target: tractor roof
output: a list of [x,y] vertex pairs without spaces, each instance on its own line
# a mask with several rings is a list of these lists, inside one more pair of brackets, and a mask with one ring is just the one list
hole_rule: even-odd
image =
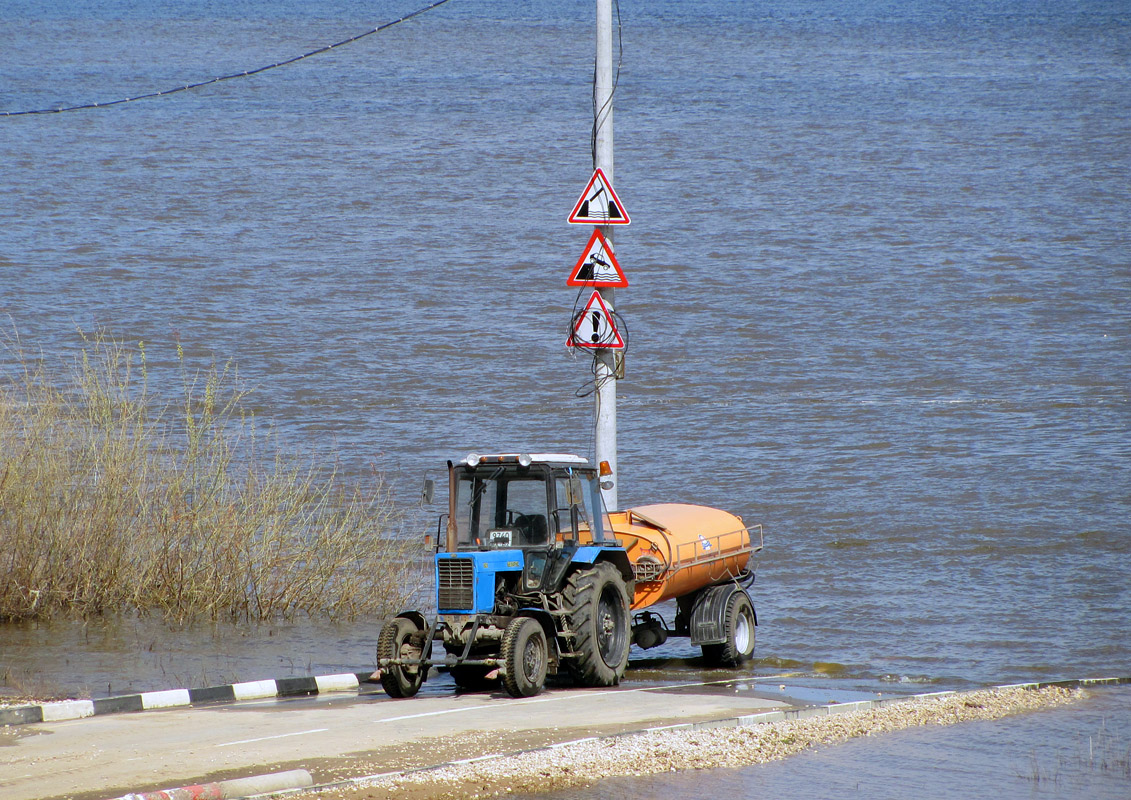
[[534,463],[545,464],[552,467],[564,467],[591,468],[588,460],[580,456],[570,454],[550,453],[532,453],[484,454],[470,453],[458,462],[463,465],[473,467],[483,464],[519,464],[526,466]]

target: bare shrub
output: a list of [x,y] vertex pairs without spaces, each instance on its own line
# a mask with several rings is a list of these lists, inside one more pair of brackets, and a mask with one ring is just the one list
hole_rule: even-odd
[[149,387],[144,343],[132,348],[101,333],[84,336],[81,353],[71,368],[52,371],[43,357],[29,358],[16,337],[6,342],[15,367],[0,384],[0,620],[36,619],[63,613],[80,616],[129,611],[160,613],[175,622],[204,617],[262,620],[314,614],[336,619],[388,612],[403,604],[419,582],[417,547],[395,535],[398,518],[379,473],[348,485],[338,473],[281,452],[273,436],[259,432],[242,405],[245,395],[232,364],[190,374],[178,345],[182,398],[174,403],[159,402]]

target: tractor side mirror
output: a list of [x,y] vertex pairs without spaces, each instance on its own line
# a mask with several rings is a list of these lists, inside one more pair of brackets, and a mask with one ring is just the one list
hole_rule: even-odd
[[421,507],[429,506],[433,505],[435,493],[435,480],[428,478],[426,478],[423,483],[421,494]]

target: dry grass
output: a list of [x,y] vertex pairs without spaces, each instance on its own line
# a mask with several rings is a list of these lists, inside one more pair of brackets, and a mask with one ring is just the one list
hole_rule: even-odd
[[182,384],[176,403],[158,402],[149,385],[144,344],[131,348],[102,334],[87,336],[75,364],[53,370],[43,357],[30,358],[15,337],[8,340],[8,357],[17,367],[0,380],[0,575],[0,620],[36,619],[61,614],[87,616],[128,611],[159,613],[176,622],[202,617],[262,620],[308,614],[340,618],[385,613],[401,605],[416,587],[415,547],[395,535],[396,514],[378,473],[365,484],[346,485],[339,475],[281,453],[273,436],[260,433],[241,405],[246,395],[231,364],[194,374],[186,368],[182,349],[177,349]]
[[0,708],[17,707],[24,705],[44,703],[76,698],[76,694],[65,689],[52,679],[31,668],[15,669],[3,666],[0,670],[0,687],[11,687],[6,689],[0,689]]
[[1053,758],[1039,758],[1035,751],[1030,751],[1028,772],[1016,770],[1017,777],[1035,785],[1050,784],[1056,786],[1063,782],[1079,785],[1086,784],[1088,776],[1104,776],[1123,781],[1131,787],[1131,743],[1109,730],[1106,718],[1095,733],[1085,738],[1078,736],[1071,753],[1064,747]]

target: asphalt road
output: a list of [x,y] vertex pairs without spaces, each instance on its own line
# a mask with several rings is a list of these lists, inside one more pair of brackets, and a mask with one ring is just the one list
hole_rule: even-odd
[[336,695],[113,715],[12,727],[0,732],[0,795],[7,800],[42,800],[65,797],[89,800],[297,768],[309,769],[317,783],[483,755],[666,724],[722,719],[800,704],[785,695],[774,696],[773,678],[749,677],[601,689],[551,688],[531,699],[513,699],[501,692],[432,695],[397,701],[382,694]]

